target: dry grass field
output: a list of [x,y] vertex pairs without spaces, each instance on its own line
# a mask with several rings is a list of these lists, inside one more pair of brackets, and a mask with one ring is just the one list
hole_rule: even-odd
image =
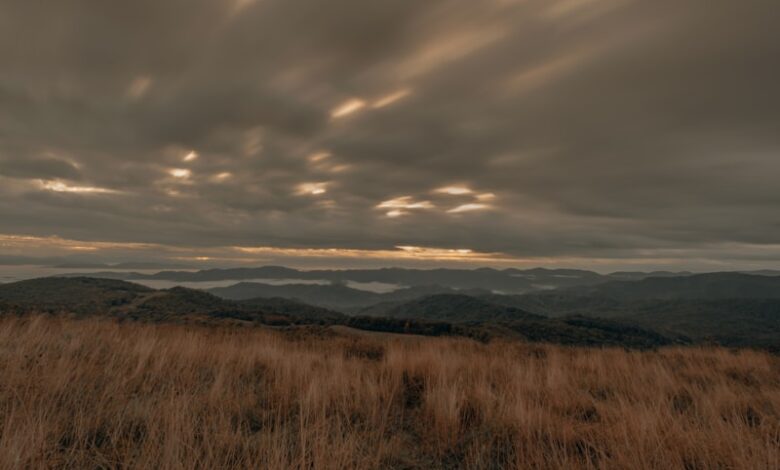
[[262,468],[275,469],[465,468],[780,469],[780,358],[759,352],[718,349],[676,348],[647,352],[506,343],[483,344],[461,339],[350,335],[302,330],[292,333],[237,326],[225,327],[127,323],[36,316],[0,319],[0,467],[4,469],[51,468],[139,468],[173,469]]

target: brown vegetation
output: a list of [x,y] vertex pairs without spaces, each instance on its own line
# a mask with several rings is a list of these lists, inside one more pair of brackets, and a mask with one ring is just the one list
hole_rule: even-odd
[[698,348],[670,348],[652,352],[575,348],[502,342],[483,344],[465,339],[354,336],[313,328],[300,335],[246,327],[217,327],[123,323],[96,319],[76,320],[43,316],[0,319],[0,468],[274,468],[602,468],[759,469],[780,467],[780,358],[761,352]]

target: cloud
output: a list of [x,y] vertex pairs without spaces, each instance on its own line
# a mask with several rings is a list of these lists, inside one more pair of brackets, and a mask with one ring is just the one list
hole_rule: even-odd
[[104,243],[135,243],[189,247],[217,260],[223,246],[398,251],[397,245],[498,253],[506,259],[560,262],[655,265],[699,257],[740,266],[777,258],[780,235],[777,218],[780,135],[780,65],[780,34],[772,21],[780,12],[776,2],[715,0],[705,8],[690,0],[664,4],[626,0],[486,0],[379,1],[335,0],[327,2],[174,0],[95,3],[82,0],[55,2],[2,2],[0,10],[0,206],[3,233]]
[[79,169],[72,163],[66,160],[52,157],[28,157],[30,158],[0,159],[0,175],[9,177],[29,179],[52,178],[63,178],[73,180],[78,180],[81,176]]

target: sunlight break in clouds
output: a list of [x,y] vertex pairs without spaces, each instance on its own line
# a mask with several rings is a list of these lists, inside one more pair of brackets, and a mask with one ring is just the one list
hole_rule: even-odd
[[43,189],[55,192],[74,193],[91,193],[114,194],[120,192],[115,190],[106,188],[86,186],[78,186],[70,185],[60,181],[51,181],[41,180],[40,184]]
[[198,159],[199,156],[197,152],[193,150],[188,153],[184,156],[182,160],[185,162],[191,162],[197,159]]
[[427,200],[421,201],[416,201],[410,196],[404,196],[381,202],[376,207],[379,209],[391,209],[386,214],[387,217],[394,218],[410,214],[408,210],[421,209],[431,209],[436,208],[434,204]]
[[212,179],[219,182],[224,181],[232,177],[232,173],[228,172],[223,172],[215,174],[212,178]]
[[447,211],[449,213],[458,213],[476,211],[485,210],[490,208],[490,206],[485,204],[477,203],[467,203],[469,204],[464,204],[456,207]]
[[156,244],[91,241],[81,241],[62,238],[58,236],[46,236],[46,237],[27,235],[22,235],[0,234],[0,248],[8,248],[16,250],[34,250],[39,252],[49,250],[61,250],[88,251],[118,249],[125,249],[138,250],[158,248],[161,246]]
[[461,186],[449,186],[445,187],[439,188],[433,191],[436,193],[440,193],[452,195],[466,195],[474,192],[469,188]]
[[385,96],[372,103],[371,107],[375,109],[379,109],[390,105],[408,96],[412,91],[408,89],[403,89]]
[[170,169],[169,174],[175,178],[184,179],[188,179],[191,175],[191,171],[187,169],[183,169],[178,168],[174,169]]
[[381,202],[377,207],[380,208],[392,208],[415,209],[431,209],[435,207],[430,201],[414,201],[411,196],[404,196]]
[[317,258],[355,258],[401,260],[451,261],[494,262],[500,263],[510,261],[505,255],[498,253],[477,252],[470,249],[450,249],[402,245],[391,249],[379,249],[375,250],[359,249],[324,248],[286,248],[264,247],[233,247],[237,252],[255,255],[266,255]]
[[318,163],[323,161],[331,157],[331,154],[328,152],[326,152],[322,151],[324,152],[319,152],[311,154],[308,158],[309,162],[314,163]]
[[297,194],[302,195],[321,195],[326,193],[328,182],[310,182],[308,183],[302,183],[297,186]]
[[366,102],[360,99],[355,98],[347,101],[342,104],[336,108],[331,112],[331,117],[335,119],[336,118],[340,118],[354,113],[360,110],[366,106]]

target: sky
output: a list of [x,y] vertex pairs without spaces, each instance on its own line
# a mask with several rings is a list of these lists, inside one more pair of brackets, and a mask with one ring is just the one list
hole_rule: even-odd
[[0,17],[0,265],[138,261],[203,266],[282,264],[299,267],[414,266],[578,267],[604,271],[623,269],[754,269],[780,267],[780,73],[780,3],[775,0],[326,0],[59,0],[55,2],[1,0]]

